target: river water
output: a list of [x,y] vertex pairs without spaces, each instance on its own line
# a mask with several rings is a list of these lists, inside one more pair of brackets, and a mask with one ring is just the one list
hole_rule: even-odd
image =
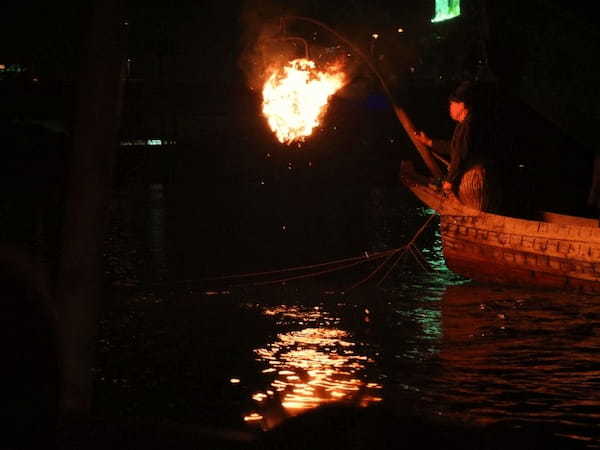
[[[119,313],[128,317],[124,328],[137,337],[137,343],[111,345],[112,363],[98,369],[100,388],[114,366],[114,352],[132,355],[142,351],[143,332],[136,332],[136,322],[154,330],[154,340],[159,339],[166,311],[181,310],[191,323],[196,320],[190,304],[200,304],[197,322],[189,326],[191,335],[187,336],[185,321],[178,318],[178,347],[185,341],[201,341],[205,354],[218,354],[210,368],[212,378],[220,380],[221,398],[235,398],[234,406],[227,406],[231,420],[251,429],[269,430],[319,406],[340,403],[362,406],[393,404],[396,409],[405,407],[418,414],[475,425],[507,421],[515,427],[544,426],[547,432],[593,448],[600,448],[600,302],[598,298],[574,294],[476,285],[450,272],[444,264],[438,233],[432,227],[419,247],[434,271],[425,272],[409,257],[383,280],[381,274],[352,291],[347,289],[376,266],[371,266],[363,275],[343,274],[334,282],[318,279],[238,289],[221,283],[217,288],[187,284],[177,303],[153,293],[141,312],[134,304]],[[389,215],[383,218],[374,213],[372,223],[379,223],[371,247],[374,251],[389,248]],[[160,254],[163,232],[148,233],[151,253],[160,274],[168,264]],[[180,356],[170,354],[171,366],[190,365],[190,349],[184,346]],[[147,383],[147,372],[127,375],[128,383]],[[415,207],[413,216],[416,224],[423,222],[429,212]],[[144,405],[142,398],[156,393],[138,389],[136,401]],[[214,316],[231,324],[218,326],[207,316],[209,309]],[[168,397],[190,396],[183,390],[160,395]],[[162,219],[166,215],[152,210],[150,217]],[[204,367],[186,369],[187,378]],[[151,320],[150,308],[162,307]],[[153,185],[152,192],[162,194],[162,190]],[[153,208],[160,208],[161,202],[154,201]]]
[[[600,305],[596,298],[567,294],[478,286],[467,283],[451,283],[444,278],[428,275],[403,286],[376,292],[363,291],[356,301],[313,301],[274,305],[257,302],[251,305],[271,320],[274,331],[274,340],[253,350],[262,368],[260,381],[255,383],[251,406],[245,413],[246,420],[259,422],[263,428],[270,428],[285,418],[329,402],[346,401],[365,406],[388,399],[409,399],[412,406],[431,415],[482,425],[504,420],[525,424],[546,424],[557,434],[598,447],[600,432]],[[364,295],[371,295],[377,301],[369,302]]]

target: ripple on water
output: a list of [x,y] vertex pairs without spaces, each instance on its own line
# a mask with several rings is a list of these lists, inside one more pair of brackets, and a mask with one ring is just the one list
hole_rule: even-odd
[[[417,282],[408,281],[398,288],[384,290],[384,302],[372,303],[376,295],[367,291],[360,298],[319,306],[294,305],[262,306],[265,315],[273,317],[276,337],[269,343],[255,350],[257,359],[264,367],[263,385],[257,387],[253,397],[254,407],[246,416],[248,421],[256,421],[267,429],[287,418],[326,403],[341,401],[368,404],[382,399],[393,403],[397,392],[402,397],[409,393],[419,411],[472,423],[484,424],[507,420],[520,424],[549,424],[556,433],[592,443],[600,431],[600,303],[592,297],[581,297],[568,294],[478,286],[467,282],[448,283],[448,279],[422,276]],[[348,310],[361,310],[356,305],[370,303],[370,321],[351,320]]]

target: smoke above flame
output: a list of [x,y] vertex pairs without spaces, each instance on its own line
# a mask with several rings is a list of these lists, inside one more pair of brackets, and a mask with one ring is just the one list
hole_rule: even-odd
[[299,143],[304,141],[306,137],[311,135],[314,129],[319,126],[326,112],[330,97],[344,86],[346,78],[339,65],[333,65],[324,71],[317,70],[316,65],[313,61],[306,59],[296,59],[291,61],[284,66],[271,68],[263,89],[263,101],[262,110],[272,131],[280,142],[289,145],[295,142]]

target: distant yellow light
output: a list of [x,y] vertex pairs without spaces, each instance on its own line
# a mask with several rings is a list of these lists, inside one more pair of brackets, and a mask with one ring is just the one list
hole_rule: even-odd
[[372,33],[372,37],[375,39],[378,39],[379,38],[379,34],[375,33],[373,35]]
[[249,422],[258,421],[264,419],[262,418],[264,417],[257,413],[253,413],[249,415],[244,417],[244,421]]
[[231,378],[230,381],[233,385],[234,384],[240,383],[241,380],[236,378]]
[[404,29],[402,28],[398,28],[398,33],[403,33],[404,31]]

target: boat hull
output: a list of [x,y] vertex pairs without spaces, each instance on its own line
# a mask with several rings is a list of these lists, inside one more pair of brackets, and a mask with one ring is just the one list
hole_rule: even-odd
[[[592,294],[600,294],[600,244],[583,239],[567,239],[542,233],[538,234],[511,232],[505,230],[507,224],[493,229],[481,217],[463,216],[441,216],[440,226],[444,255],[448,267],[454,272],[471,279],[482,282],[549,289],[574,290]],[[582,236],[593,230],[580,230]]]
[[548,289],[572,290],[600,295],[600,228],[597,220],[548,213],[540,214],[541,220],[527,220],[483,212],[464,206],[454,195],[444,193],[411,172],[404,171],[401,180],[420,200],[439,214],[444,256],[448,267],[457,274],[481,282]]

